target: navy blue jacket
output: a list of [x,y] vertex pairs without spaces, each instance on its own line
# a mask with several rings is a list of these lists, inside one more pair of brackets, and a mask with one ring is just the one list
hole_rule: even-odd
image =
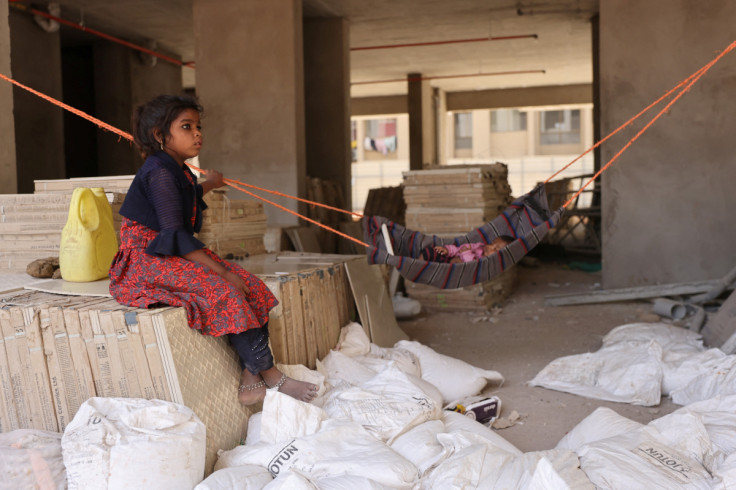
[[132,182],[120,211],[121,215],[159,232],[157,237],[147,245],[146,252],[152,255],[175,255],[182,256],[195,250],[202,249],[205,245],[192,235],[200,231],[202,223],[202,211],[207,208],[202,198],[203,192],[201,185],[196,183],[196,177],[186,165],[182,167],[168,154],[162,151],[148,157]]

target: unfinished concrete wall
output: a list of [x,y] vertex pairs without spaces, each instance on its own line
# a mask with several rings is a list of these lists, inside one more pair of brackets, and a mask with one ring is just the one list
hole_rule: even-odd
[[[132,113],[135,107],[160,94],[182,94],[181,68],[177,65],[159,60],[152,66],[134,50],[120,45],[107,42],[97,42],[94,46],[94,76],[96,117],[107,123],[127,132],[132,130],[130,122]],[[143,162],[134,146],[111,132],[97,129],[98,175],[133,175]]]
[[[17,192],[22,193],[32,193],[34,189],[34,179],[50,179],[65,178],[63,128],[63,118],[62,109],[18,87],[13,87],[13,105],[15,124],[15,144],[17,179]],[[58,100],[62,99],[61,57],[59,32],[46,32],[34,22],[32,17],[24,13],[11,10],[9,18],[11,45],[11,68],[14,79],[21,83]]]
[[[603,285],[607,288],[719,278],[736,265],[734,219],[736,170],[733,132],[736,127],[736,78],[733,74],[736,63],[736,53],[730,53],[709,72],[613,164],[603,177]],[[600,55],[601,131],[604,136],[705,64],[736,38],[736,3],[729,0],[694,2],[686,0],[619,0],[600,2]],[[634,133],[630,131],[624,136],[603,145],[602,162],[606,163]]]
[[[11,82],[0,81],[0,130],[0,172],[4,177],[0,182],[0,194],[17,193],[17,178],[15,148],[15,123],[13,113],[13,90]],[[0,2],[0,73],[12,78],[11,64],[10,34],[8,2]]]
[[343,189],[346,209],[351,209],[351,177],[350,166],[351,160],[350,137],[350,92],[349,27],[346,20],[338,18],[305,18],[304,23],[304,60],[306,167],[308,176],[339,182]]
[[[206,112],[204,123],[204,144],[200,159],[202,167],[219,169],[227,177],[288,194],[304,196],[306,168],[305,161],[304,92],[302,18],[301,2],[297,0],[266,2],[259,0],[194,0],[195,57],[197,69],[197,90]],[[266,210],[270,226],[285,226],[298,224],[296,217],[267,204]],[[295,201],[268,195],[268,199],[294,210],[300,208]],[[234,198],[245,198],[244,194],[237,191],[228,191]]]

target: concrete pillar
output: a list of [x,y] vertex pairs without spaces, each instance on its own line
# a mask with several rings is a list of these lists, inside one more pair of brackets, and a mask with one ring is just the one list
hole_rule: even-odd
[[407,75],[408,91],[408,102],[410,142],[410,170],[420,170],[426,165],[437,164],[438,159],[436,155],[434,118],[435,114],[431,87],[429,81],[422,80],[422,75],[418,73],[411,73]]
[[343,187],[346,209],[351,209],[351,178],[350,169],[351,159],[350,136],[350,74],[349,25],[346,20],[339,18],[306,18],[304,22],[304,63],[306,162],[307,175],[314,177],[338,182]]
[[[265,2],[261,0],[193,0],[197,92],[206,114],[204,121],[204,145],[200,159],[201,167],[219,169],[226,177],[293,195],[304,196],[306,171],[302,15],[301,0],[281,0]],[[288,226],[297,224],[297,217],[266,204],[265,208],[270,226]],[[292,211],[301,208],[294,200],[267,195],[268,199],[283,205]],[[228,191],[232,197],[247,198],[242,192]]]
[[[135,107],[161,94],[182,94],[181,66],[158,59],[153,67],[149,59],[142,57],[138,52],[117,44],[104,42],[94,44],[93,55],[96,118],[125,131],[131,132],[131,116]],[[113,133],[98,128],[97,135],[98,175],[133,175],[142,163],[137,149]]]
[[436,158],[437,165],[447,165],[447,149],[446,145],[447,141],[446,134],[448,132],[447,125],[447,117],[446,92],[438,88],[434,88],[434,117],[436,133],[435,132]]
[[[15,138],[15,129],[13,95],[13,87],[11,83],[4,81],[0,81],[0,120],[0,175],[4,175],[0,182],[0,194],[17,193],[17,180]],[[0,73],[12,78],[11,61],[9,14],[9,2],[0,2]]]
[[[15,148],[17,179],[17,193],[32,193],[34,189],[34,179],[50,179],[65,178],[63,127],[63,110],[47,101],[18,87],[13,87],[13,107],[15,119]],[[9,17],[11,45],[11,69],[14,79],[21,83],[58,100],[62,98],[60,40],[59,32],[46,32],[26,13],[11,11]]]
[[475,110],[471,112],[472,116],[472,159],[488,159],[490,155],[490,141],[491,127],[490,114],[488,110]]
[[[736,199],[732,184],[736,181],[733,145],[733,129],[736,125],[736,104],[731,52],[706,74],[635,142],[602,176],[603,234],[603,286],[610,288],[722,278],[733,267],[736,230],[732,225]],[[736,4],[730,0],[695,2],[684,0],[619,0],[615,2],[600,2],[600,56],[601,134],[606,135],[693,72],[710,61],[733,41],[733,20],[736,16]],[[612,137],[611,143],[602,145],[602,161],[607,163],[626,141]],[[651,118],[644,117],[640,127]]]

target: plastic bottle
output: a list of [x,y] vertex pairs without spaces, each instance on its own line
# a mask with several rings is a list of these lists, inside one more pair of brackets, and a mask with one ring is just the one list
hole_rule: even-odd
[[85,188],[81,187],[75,189],[70,204],[68,218],[62,232],[59,261],[62,278],[67,281],[76,282],[87,282],[94,281],[107,277],[109,268],[118,249],[118,243],[113,223],[112,210],[103,188]]

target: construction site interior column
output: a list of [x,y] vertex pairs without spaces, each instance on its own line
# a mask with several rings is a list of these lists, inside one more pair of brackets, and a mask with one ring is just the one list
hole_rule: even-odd
[[[205,137],[200,159],[202,167],[220,170],[225,177],[292,195],[304,196],[306,171],[302,11],[301,0],[266,2],[260,0],[193,0],[196,74],[196,90],[205,111],[203,123]],[[291,226],[297,224],[297,217],[273,206],[265,205],[269,226]],[[268,195],[268,199],[294,211],[300,208],[294,200]],[[251,198],[238,191],[228,190],[230,198],[246,199]]]
[[[17,193],[17,180],[14,121],[13,100],[13,87],[10,83],[3,81],[0,85],[0,105],[3,109],[0,115],[0,172],[4,177],[0,182],[0,194]],[[11,67],[10,48],[9,2],[0,2],[0,73],[12,77]]]
[[435,133],[434,115],[432,91],[429,81],[422,79],[421,73],[411,73],[407,75],[408,95],[408,101],[410,148],[410,170],[421,170],[426,165],[437,164],[437,158],[434,153],[436,148],[434,143]]
[[[719,279],[735,266],[733,249],[736,242],[736,229],[733,225],[733,184],[736,180],[733,145],[733,129],[736,125],[736,100],[733,96],[733,53],[729,53],[709,71],[602,174],[602,237],[603,287],[608,288],[627,287]],[[733,20],[736,16],[736,3],[728,0],[706,2],[652,0],[645,2],[627,2],[627,9],[612,2],[600,2],[600,80],[601,134],[607,135],[679,82],[710,61],[733,42]],[[664,107],[661,103],[632,128],[625,138],[614,138],[602,146],[602,162],[607,163],[627,141]],[[702,31],[713,34],[703,38]]]
[[[63,126],[63,111],[54,105],[19,87],[13,87],[13,104],[17,182],[17,193],[32,193],[34,189],[34,179],[52,179],[65,178]],[[59,28],[46,32],[31,16],[19,11],[10,11],[9,15],[11,68],[10,72],[17,81],[57,100],[62,100],[61,58]]]
[[350,124],[350,72],[349,25],[346,20],[339,18],[304,18],[304,51],[306,166],[308,176],[337,182],[342,187],[344,199],[345,209],[351,209],[351,171]]

